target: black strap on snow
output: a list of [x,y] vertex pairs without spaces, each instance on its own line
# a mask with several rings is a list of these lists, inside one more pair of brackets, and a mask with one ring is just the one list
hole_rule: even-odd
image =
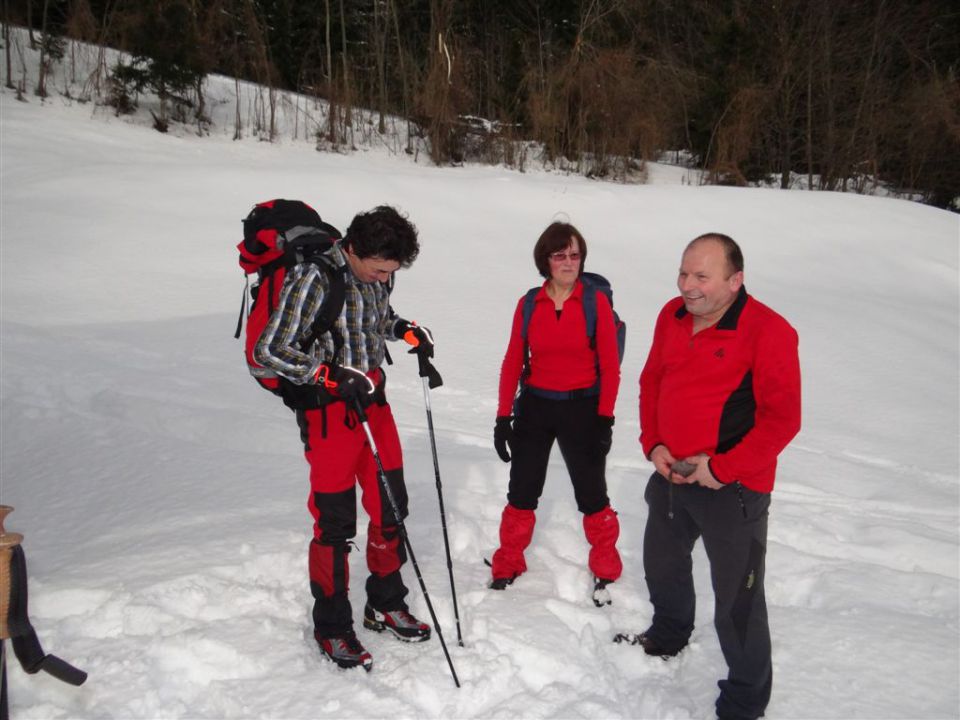
[[28,618],[27,607],[27,577],[25,556],[22,549],[18,544],[11,548],[12,552],[10,570],[10,604],[7,621],[15,654],[25,672],[32,674],[43,671],[66,683],[77,686],[84,684],[88,674],[52,654],[45,654],[34,630]]
[[9,714],[7,696],[6,659],[6,649],[4,640],[0,639],[0,720],[9,720]]

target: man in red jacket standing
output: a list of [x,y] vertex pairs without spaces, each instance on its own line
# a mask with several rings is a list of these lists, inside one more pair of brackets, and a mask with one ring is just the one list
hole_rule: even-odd
[[694,626],[695,604],[691,553],[697,539],[702,537],[709,561],[715,598],[714,623],[729,671],[716,702],[717,716],[724,720],[760,718],[769,702],[772,682],[771,647],[764,593],[764,573],[768,512],[778,455],[800,430],[801,399],[797,333],[782,317],[746,293],[743,283],[743,255],[737,243],[726,235],[711,233],[693,239],[684,251],[678,279],[679,296],[666,304],[657,319],[652,346],[640,378],[641,446],[655,468],[644,493],[649,509],[644,541],[644,568],[654,614],[650,628],[636,638],[647,654],[672,658],[686,646]]

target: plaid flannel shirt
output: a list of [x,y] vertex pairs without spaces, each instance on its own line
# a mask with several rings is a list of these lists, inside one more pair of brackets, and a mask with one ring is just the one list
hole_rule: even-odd
[[[330,333],[324,333],[310,349],[300,350],[299,341],[308,335],[330,286],[328,273],[312,263],[302,263],[291,268],[287,275],[275,310],[256,345],[254,356],[260,364],[297,384],[303,384],[312,381],[320,365],[334,360],[334,344]],[[386,355],[385,340],[395,340],[395,325],[400,320],[389,305],[389,290],[383,282],[362,283],[348,270],[344,275],[346,287],[345,301],[336,325],[344,340],[338,364],[368,372],[382,366]],[[347,261],[339,245],[335,245],[330,253],[338,266],[343,266]]]

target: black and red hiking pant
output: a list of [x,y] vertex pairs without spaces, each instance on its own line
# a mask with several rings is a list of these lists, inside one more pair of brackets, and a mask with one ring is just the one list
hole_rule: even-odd
[[623,565],[615,544],[619,536],[619,518],[610,506],[605,477],[606,457],[600,447],[596,397],[556,400],[523,393],[513,425],[512,456],[507,501],[501,517],[500,544],[492,559],[492,577],[509,579],[526,571],[524,551],[531,541],[535,523],[535,512],[544,488],[550,454],[554,443],[558,445],[571,479],[577,506],[583,516],[584,533],[590,546],[588,565],[594,576],[613,581],[620,577]]
[[[310,468],[310,492],[308,507],[314,519],[314,538],[309,547],[309,572],[311,592],[314,598],[313,618],[316,631],[323,637],[339,636],[352,629],[352,609],[348,598],[350,541],[357,533],[356,487],[360,487],[362,504],[369,518],[366,551],[367,564],[370,574],[366,582],[367,599],[372,606],[381,611],[407,609],[404,599],[408,591],[401,578],[400,569],[407,558],[394,513],[378,478],[378,469],[363,428],[344,402],[335,402],[321,409],[296,412]],[[385,403],[371,405],[366,411],[377,449],[402,520],[407,514],[407,494],[403,478],[401,446],[390,406]]]
[[694,628],[696,600],[692,572],[692,551],[698,538],[702,538],[709,563],[715,599],[714,624],[728,669],[728,678],[719,682],[720,694],[716,704],[718,717],[729,720],[761,717],[770,699],[772,680],[771,646],[764,590],[766,540],[770,495],[753,491],[734,483],[716,491],[699,485],[673,485],[658,473],[653,473],[645,491],[648,513],[644,539],[643,558],[647,584],[655,614],[647,635],[668,652],[678,651],[686,645]]

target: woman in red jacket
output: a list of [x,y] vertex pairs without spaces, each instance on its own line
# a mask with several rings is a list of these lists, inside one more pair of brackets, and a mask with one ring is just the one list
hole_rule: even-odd
[[[590,549],[588,563],[594,578],[594,602],[599,606],[611,602],[606,586],[621,576],[622,564],[616,545],[620,524],[609,503],[605,477],[605,460],[611,444],[615,402],[621,377],[614,315],[606,295],[581,279],[588,246],[579,231],[570,224],[554,222],[540,235],[533,252],[536,268],[546,280],[534,296],[528,324],[524,334],[524,296],[517,304],[509,343],[501,368],[498,409],[494,437],[496,449],[503,462],[512,462],[507,499],[500,525],[500,546],[493,556],[491,589],[502,590],[527,569],[523,552],[532,539],[537,505],[543,490],[551,447],[556,440],[570,475]],[[596,294],[596,327],[594,338],[588,337],[583,293]]]

